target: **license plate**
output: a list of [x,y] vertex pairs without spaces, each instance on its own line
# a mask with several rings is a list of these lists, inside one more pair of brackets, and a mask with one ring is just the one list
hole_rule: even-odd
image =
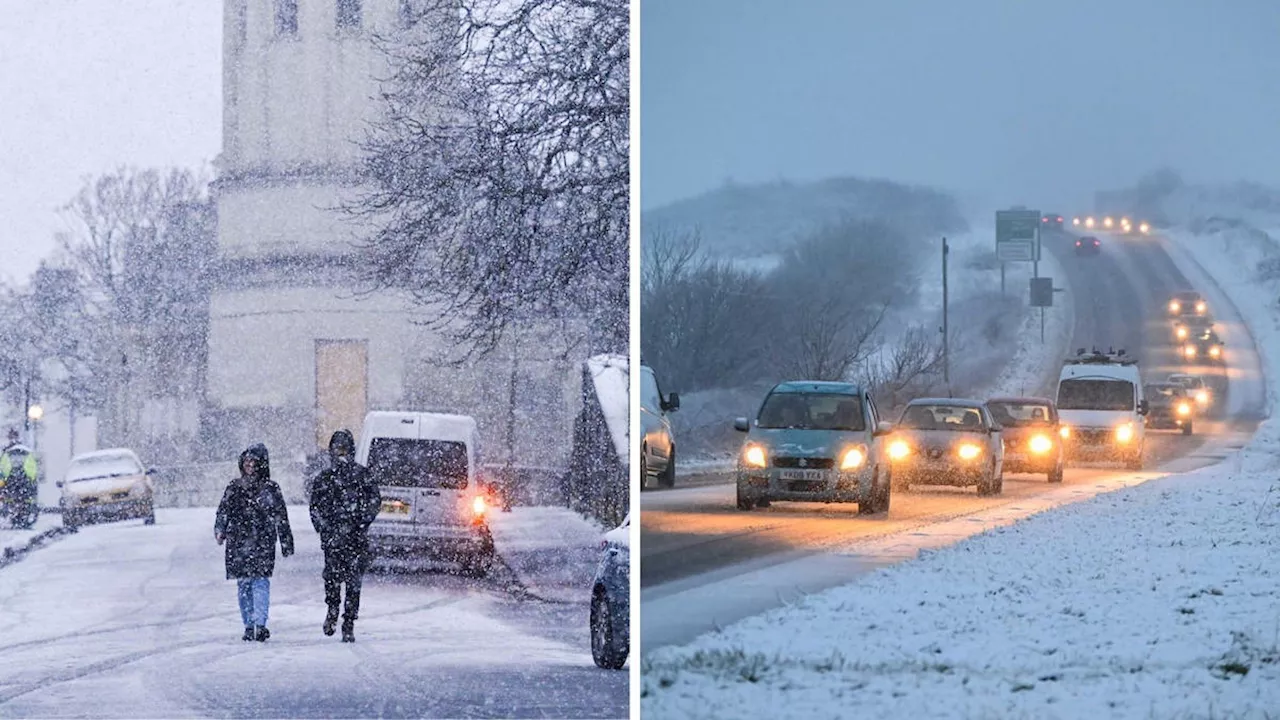
[[784,480],[804,480],[821,481],[826,479],[826,472],[823,470],[806,469],[808,470],[784,470],[780,471],[780,477]]
[[409,514],[409,505],[401,501],[395,500],[383,500],[381,504],[381,512],[393,514]]

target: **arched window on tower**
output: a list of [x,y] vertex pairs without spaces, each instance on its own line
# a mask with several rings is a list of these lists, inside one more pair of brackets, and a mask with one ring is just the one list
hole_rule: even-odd
[[359,29],[361,22],[361,0],[337,0],[336,27],[341,30],[354,30]]
[[275,10],[274,17],[276,37],[292,37],[298,34],[298,0],[275,0]]

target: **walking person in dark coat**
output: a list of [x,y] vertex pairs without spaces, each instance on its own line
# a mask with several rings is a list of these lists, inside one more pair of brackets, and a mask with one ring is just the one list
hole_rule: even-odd
[[225,544],[225,563],[227,579],[237,579],[239,605],[245,630],[242,640],[266,641],[270,634],[267,627],[271,578],[275,563],[275,544],[279,541],[282,557],[288,557],[294,553],[294,542],[281,489],[270,477],[268,450],[263,444],[256,444],[243,452],[239,459],[240,476],[229,484],[218,507],[215,523],[215,538],[219,545]]
[[[330,465],[317,476],[313,483],[310,504],[311,520],[321,539],[325,560],[323,579],[327,614],[323,626],[323,634],[332,636],[341,610],[342,614],[342,642],[354,642],[354,623],[358,615],[363,574],[369,564],[370,554],[368,529],[379,513],[381,504],[380,491],[365,468],[354,461],[355,445],[352,434],[345,429],[333,433],[329,445]],[[341,607],[343,586],[345,586],[345,609]]]

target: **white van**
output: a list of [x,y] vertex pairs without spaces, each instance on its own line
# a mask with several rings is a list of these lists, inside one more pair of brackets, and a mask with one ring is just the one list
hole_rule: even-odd
[[421,557],[458,563],[470,574],[485,575],[494,559],[494,544],[487,522],[488,501],[477,480],[477,425],[470,416],[420,412],[378,412],[367,413],[355,459],[367,468],[381,491],[382,509],[368,532],[375,557]]
[[1086,354],[1081,350],[1076,357],[1068,359],[1061,370],[1056,402],[1063,429],[1064,445],[1070,460],[1122,461],[1129,470],[1142,470],[1145,444],[1145,416],[1148,408],[1137,360],[1126,358],[1123,350],[1113,354],[1097,352]]

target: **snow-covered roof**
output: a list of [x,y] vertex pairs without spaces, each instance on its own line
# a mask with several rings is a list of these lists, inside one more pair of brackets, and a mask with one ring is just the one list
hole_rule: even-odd
[[604,354],[591,357],[585,361],[591,376],[596,394],[600,402],[606,422],[616,450],[624,467],[629,467],[630,454],[629,449],[629,431],[630,419],[629,365],[627,356],[613,354]]

